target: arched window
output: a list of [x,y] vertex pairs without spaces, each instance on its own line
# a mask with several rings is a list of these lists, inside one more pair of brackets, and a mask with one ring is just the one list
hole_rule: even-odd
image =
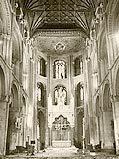
[[65,79],[66,77],[66,62],[65,62],[62,60],[58,60],[54,62],[54,78],[59,79]]
[[74,62],[74,74],[75,76],[79,75],[83,73],[83,61],[82,56],[80,56],[76,58]]
[[77,107],[81,106],[82,104],[83,106],[84,100],[84,88],[82,83],[78,83],[76,92],[77,102]]
[[39,58],[37,64],[37,74],[38,74],[42,76],[46,77],[46,62],[43,58]]
[[44,97],[45,99],[45,92],[44,87],[42,83],[38,83],[37,86],[37,102],[38,106],[43,107],[45,106]]
[[55,87],[54,94],[54,104],[57,105],[66,105],[67,103],[67,92],[65,87],[63,86],[58,85],[58,86]]

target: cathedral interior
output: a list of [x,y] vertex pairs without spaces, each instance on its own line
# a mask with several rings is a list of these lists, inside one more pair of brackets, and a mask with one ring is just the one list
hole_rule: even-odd
[[96,151],[119,155],[119,0],[0,0],[0,142],[0,156],[3,156],[16,153],[16,149],[22,151],[28,148],[34,151],[39,152],[49,148],[55,148],[59,149],[75,147],[79,150],[98,152]]

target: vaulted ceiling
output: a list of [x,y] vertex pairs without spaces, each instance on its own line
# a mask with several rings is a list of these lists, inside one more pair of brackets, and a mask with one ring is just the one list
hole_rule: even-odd
[[[52,52],[56,53],[56,47],[58,44],[58,49],[62,49],[63,47],[63,51],[57,51],[60,52],[65,52],[63,53],[70,52],[78,52],[83,48],[85,44],[83,39],[90,36],[90,29],[92,18],[95,17],[95,13],[97,5],[101,0],[20,0],[23,10],[24,14],[24,18],[27,19],[30,36],[31,37],[37,37],[35,39],[37,47],[39,47],[41,52]],[[77,32],[78,36],[70,35],[68,34],[72,32],[72,30],[78,31]],[[103,0],[103,2],[105,1],[106,2],[108,0]],[[53,35],[56,38],[52,38]],[[61,37],[65,36],[65,38]],[[65,33],[62,32],[65,31]]]
[[95,9],[96,7],[95,0],[21,0],[22,2],[23,9],[29,23],[31,36],[37,32],[38,32],[39,29],[77,29],[79,30],[88,36],[89,34],[91,19],[92,16],[94,16]]

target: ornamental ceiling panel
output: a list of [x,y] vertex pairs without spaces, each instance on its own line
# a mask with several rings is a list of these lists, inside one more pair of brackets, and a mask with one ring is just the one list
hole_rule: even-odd
[[66,35],[66,37],[60,36],[62,37],[54,36],[49,36],[51,37],[44,36],[40,36],[36,38],[34,43],[36,47],[37,47],[39,51],[47,54],[60,54],[58,55],[66,54],[70,54],[77,53],[81,51],[85,48],[85,39],[78,36],[74,37],[74,36],[67,37]]

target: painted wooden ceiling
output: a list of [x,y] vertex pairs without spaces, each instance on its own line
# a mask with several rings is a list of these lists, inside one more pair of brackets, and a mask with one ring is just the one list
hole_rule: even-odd
[[[58,44],[58,47],[63,48],[64,44],[64,48],[63,52],[76,52],[80,51],[82,47],[80,46],[84,46],[84,37],[89,37],[90,35],[90,28],[92,19],[95,15],[95,13],[97,5],[101,0],[20,0],[23,10],[24,14],[24,18],[26,18],[28,22],[30,37],[36,37],[37,34],[38,36],[36,40],[37,47],[39,47],[42,52],[54,52],[55,54],[56,50],[55,48]],[[83,35],[78,37],[76,36],[72,38],[68,38],[71,37],[68,35],[64,38],[61,37],[64,36],[64,33],[61,33],[64,30],[76,30]],[[60,37],[55,35],[57,34],[53,31],[55,30],[59,30],[60,34]],[[42,31],[46,31],[46,35],[41,36],[40,33],[44,32]],[[53,35],[55,37],[56,37],[54,41],[53,38],[49,38]],[[50,36],[49,35],[48,30],[53,30],[50,32]],[[108,0],[104,0],[102,1],[106,1]],[[63,39],[63,43],[62,45],[62,41]],[[49,37],[46,36],[48,35]]]
[[88,36],[89,34],[90,28],[91,18],[94,14],[96,6],[95,1],[96,0],[21,0],[22,2],[23,9],[29,23],[31,36],[35,33],[38,32],[39,29],[78,29],[84,33]]

